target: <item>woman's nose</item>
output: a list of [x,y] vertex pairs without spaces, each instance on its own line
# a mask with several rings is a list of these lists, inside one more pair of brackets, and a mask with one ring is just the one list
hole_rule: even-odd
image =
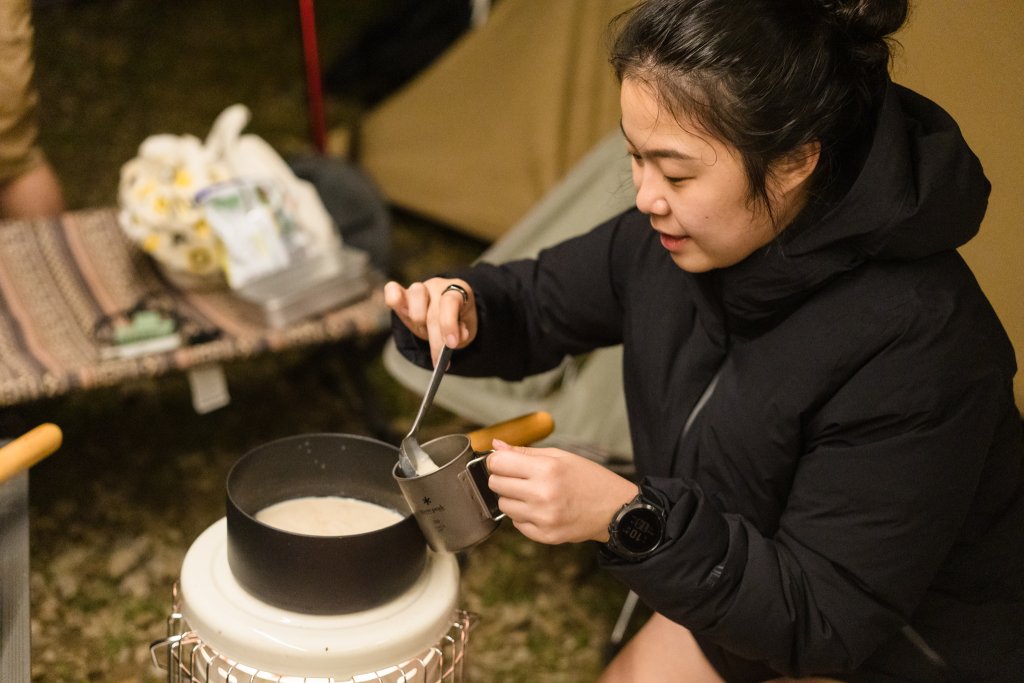
[[643,213],[651,215],[665,215],[668,211],[668,203],[655,179],[641,169],[638,173],[634,173],[634,184],[636,188],[636,207]]

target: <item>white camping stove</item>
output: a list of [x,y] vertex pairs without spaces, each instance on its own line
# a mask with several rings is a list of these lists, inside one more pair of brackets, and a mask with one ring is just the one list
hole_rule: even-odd
[[227,563],[227,519],[222,519],[202,533],[187,552],[173,597],[173,611],[168,620],[168,638],[154,642],[150,648],[154,664],[168,672],[168,682],[242,683],[270,681],[284,683],[361,683],[367,681],[394,683],[459,683],[464,680],[464,659],[474,615],[457,609],[459,568],[453,555],[429,553],[425,569],[415,583],[400,596],[382,605],[364,611],[340,615],[310,615],[277,608],[252,596],[237,583]]

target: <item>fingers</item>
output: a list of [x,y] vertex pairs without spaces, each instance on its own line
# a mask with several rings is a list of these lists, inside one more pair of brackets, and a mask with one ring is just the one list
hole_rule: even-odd
[[551,454],[554,449],[537,449],[507,445],[495,438],[494,445],[497,450],[488,456],[487,465],[490,474],[488,487],[499,496],[499,508],[516,522],[537,521],[542,517],[549,515],[559,499],[559,480],[554,471],[554,459]]
[[407,307],[409,318],[416,323],[416,328],[410,328],[415,334],[421,338],[429,340],[429,321],[427,317],[430,303],[430,292],[422,282],[414,282],[406,290]]
[[545,543],[576,542],[586,540],[607,541],[607,527],[615,512],[626,502],[636,495],[636,484],[585,458],[556,448],[511,447],[499,440],[493,440],[495,451],[486,457],[490,475],[488,485],[499,497],[499,507],[515,524],[518,529],[534,540]]
[[384,297],[386,305],[391,309],[396,310],[405,306],[405,290],[397,281],[388,281],[384,287]]
[[406,290],[398,283],[394,281],[389,281],[384,288],[384,297],[386,305],[396,313],[406,326],[412,328],[409,324],[408,311],[408,305],[406,299]]
[[385,303],[391,308],[406,327],[416,336],[429,342],[432,356],[436,360],[442,347],[461,348],[469,344],[476,335],[476,315],[475,302],[471,288],[464,281],[439,278],[432,278],[424,282],[416,282],[404,288],[398,282],[388,282],[384,289]]
[[451,348],[458,348],[466,335],[465,325],[461,321],[464,310],[470,305],[469,290],[456,283],[448,285],[442,292],[439,303],[438,321],[440,334],[445,344]]
[[421,301],[415,305],[412,301],[413,295],[413,287],[406,289],[396,282],[390,281],[385,285],[384,292],[385,302],[388,307],[392,309],[405,326],[418,337],[422,339],[427,339],[427,331],[425,320],[417,313],[425,309]]

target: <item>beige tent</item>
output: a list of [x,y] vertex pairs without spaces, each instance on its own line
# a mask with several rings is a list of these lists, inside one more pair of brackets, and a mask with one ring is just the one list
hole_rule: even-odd
[[499,0],[484,25],[468,33],[416,79],[376,108],[361,124],[358,159],[392,203],[489,241],[508,231],[590,150],[618,124],[618,87],[607,59],[607,29],[610,19],[633,4],[631,0]]

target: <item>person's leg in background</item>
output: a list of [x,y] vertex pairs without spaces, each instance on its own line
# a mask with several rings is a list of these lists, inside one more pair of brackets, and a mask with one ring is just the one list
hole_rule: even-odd
[[37,145],[38,125],[36,111],[38,95],[33,82],[33,35],[30,0],[3,0],[0,4],[0,218],[32,218],[56,215],[64,210],[63,192],[56,174]]

